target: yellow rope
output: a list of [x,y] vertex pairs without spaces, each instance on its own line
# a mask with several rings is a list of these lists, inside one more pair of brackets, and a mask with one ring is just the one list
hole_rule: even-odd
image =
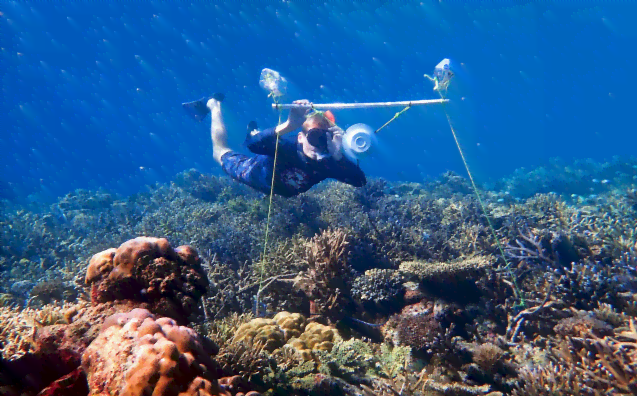
[[[268,214],[267,218],[265,235],[261,266],[260,270],[259,285],[259,289],[257,296],[261,293],[264,276],[267,247],[269,232],[269,228],[271,216],[271,212],[272,206],[276,167],[278,155],[278,148],[280,135],[276,131],[276,127],[275,129],[276,138],[274,159],[273,168],[273,172],[272,176],[270,193],[269,197]],[[259,310],[259,303],[258,298],[255,302],[255,308],[256,316],[258,316]],[[279,110],[279,117],[278,121],[277,126],[281,125],[281,120],[282,112],[283,111]],[[276,96],[272,95],[274,100],[275,104],[279,104],[277,102]]]
[[410,108],[411,108],[411,102],[408,106],[399,112],[397,113],[388,121],[374,132],[375,133],[377,133],[388,125],[401,115]]
[[[476,184],[472,175],[460,144],[458,140],[457,135],[452,125],[450,117],[446,107],[446,103],[443,102],[442,106],[449,124],[453,137],[470,180],[480,206],[484,215],[487,220],[490,229],[499,250],[505,263],[505,269],[507,269],[511,277],[513,283],[516,296],[521,301],[521,305],[524,306],[525,302],[520,292],[515,279],[510,269],[510,264],[506,258],[506,257],[503,247],[487,212]],[[445,99],[441,91],[437,90],[443,100]]]

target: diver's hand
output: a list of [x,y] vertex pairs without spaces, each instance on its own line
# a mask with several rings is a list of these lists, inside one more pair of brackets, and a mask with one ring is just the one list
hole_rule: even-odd
[[302,107],[294,108],[290,109],[290,111],[287,122],[289,127],[293,129],[296,129],[301,127],[305,120],[307,115],[311,109],[310,107],[312,103],[307,100],[303,99],[304,100],[299,100],[292,102],[295,104],[301,104],[309,107]]
[[343,129],[336,125],[335,125],[327,129],[329,130],[327,131],[331,132],[332,136],[343,136],[344,134],[344,133]]

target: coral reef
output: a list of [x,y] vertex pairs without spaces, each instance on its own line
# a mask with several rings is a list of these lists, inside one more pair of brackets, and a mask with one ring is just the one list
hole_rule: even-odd
[[190,316],[198,311],[199,300],[206,292],[208,280],[201,266],[197,252],[189,246],[183,246],[173,249],[166,239],[139,237],[123,243],[118,249],[109,249],[94,255],[90,260],[86,275],[86,283],[91,286],[91,299],[94,304],[123,299],[149,303],[153,312],[186,321]]
[[405,262],[400,264],[399,270],[405,274],[420,281],[426,281],[445,282],[451,280],[470,277],[480,270],[489,266],[492,260],[485,257],[471,257],[455,263],[438,263],[416,262]]
[[380,314],[386,314],[399,309],[403,295],[405,291],[403,287],[404,280],[402,275],[398,271],[391,269],[372,269],[366,271],[363,275],[356,277],[352,283],[352,296],[354,300],[363,305],[367,312],[376,312]]
[[[183,366],[189,375],[173,377],[182,393],[193,384],[224,395],[256,391],[269,395],[475,395],[635,394],[635,318],[637,314],[637,215],[635,208],[637,164],[633,159],[602,164],[586,161],[567,164],[555,161],[542,169],[514,173],[513,177],[478,186],[497,241],[467,179],[451,172],[427,183],[395,183],[372,178],[363,189],[337,183],[323,183],[299,197],[273,200],[268,242],[264,249],[268,205],[259,194],[224,177],[207,176],[192,170],[179,174],[174,183],[150,186],[147,192],[124,198],[105,191],[76,191],[52,204],[8,204],[0,208],[0,352],[0,393],[21,395],[77,393],[85,396],[106,372],[91,372],[88,379],[80,364],[83,353],[123,360],[144,349],[146,365],[130,377],[151,376],[151,388],[163,377],[149,373],[176,358],[191,362],[192,346],[180,350],[173,335],[187,334],[213,359],[202,366]],[[157,335],[138,335],[145,320],[162,328]],[[124,316],[136,308],[146,308],[153,316],[137,319]],[[123,324],[102,328],[109,315],[119,314]],[[172,344],[178,351],[160,364],[156,363]],[[116,343],[129,345],[128,352],[114,353]],[[122,387],[122,376],[104,381]],[[137,363],[124,364],[127,371]]]
[[169,318],[155,318],[148,310],[134,309],[129,312],[114,315],[106,319],[98,336],[86,349],[82,356],[82,368],[86,374],[91,396],[106,393],[113,394],[134,395],[149,394],[169,396],[174,395],[219,395],[220,391],[215,374],[217,370],[211,356],[216,353],[215,349],[199,338],[194,331],[189,328],[177,325],[175,321]]
[[297,277],[294,285],[304,292],[310,300],[310,315],[315,316],[320,316],[324,318],[330,323],[334,323],[346,316],[352,308],[351,289],[351,269],[347,263],[348,234],[343,230],[327,230],[311,239],[307,244],[306,248],[308,269]]

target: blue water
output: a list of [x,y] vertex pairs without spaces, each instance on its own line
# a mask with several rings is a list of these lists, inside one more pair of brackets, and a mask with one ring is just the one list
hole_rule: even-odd
[[[220,90],[226,94],[223,110],[231,145],[239,149],[250,119],[265,127],[277,124],[278,114],[270,108],[271,101],[257,83],[264,66],[280,71],[291,83],[285,101],[306,98],[317,103],[410,100],[438,97],[425,77],[442,58],[450,58],[456,75],[451,88],[449,113],[473,171],[480,181],[505,176],[517,168],[543,165],[550,157],[607,159],[615,155],[631,155],[637,142],[634,125],[635,55],[637,5],[632,2],[602,2],[568,1],[514,7],[514,1],[485,6],[477,2],[258,2],[200,2],[190,5],[173,2],[2,2],[0,6],[0,73],[2,77],[0,181],[9,182],[20,198],[50,199],[78,188],[103,188],[124,194],[140,191],[148,184],[170,181],[183,169],[196,168],[204,173],[223,174],[213,160],[207,124],[198,124],[185,116],[180,104]],[[420,181],[450,169],[465,174],[442,107],[413,108],[381,132],[375,155],[360,162],[367,175],[396,180]],[[339,124],[345,127],[361,121],[378,128],[400,109],[335,111]]]

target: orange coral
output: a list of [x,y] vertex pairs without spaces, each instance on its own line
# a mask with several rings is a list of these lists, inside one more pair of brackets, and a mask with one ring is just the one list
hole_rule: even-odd
[[117,249],[112,248],[94,255],[91,259],[87,270],[86,283],[91,285],[91,299],[93,304],[117,300],[130,300],[149,303],[152,312],[174,318],[179,321],[185,322],[190,315],[198,310],[198,301],[207,290],[208,280],[201,266],[197,252],[191,246],[183,246],[173,249],[165,238],[137,237],[124,243]]
[[216,366],[211,357],[216,352],[212,345],[201,340],[192,329],[179,325],[169,317],[156,319],[149,311],[142,309],[134,309],[128,313],[113,315],[106,320],[100,334],[85,351],[82,357],[82,366],[87,376],[91,395],[110,394],[118,394],[122,396],[138,396],[149,394],[160,396],[211,396],[223,394],[215,377]]

